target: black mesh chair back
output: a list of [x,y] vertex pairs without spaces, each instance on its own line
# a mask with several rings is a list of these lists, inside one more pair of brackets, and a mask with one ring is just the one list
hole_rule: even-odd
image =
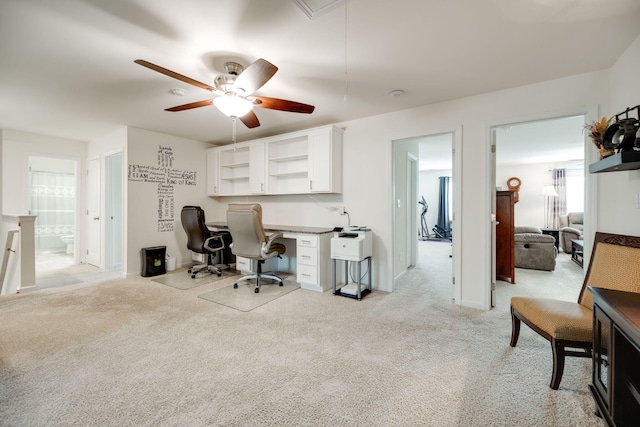
[[210,253],[204,247],[205,241],[214,234],[205,226],[205,212],[198,206],[184,206],[181,213],[181,218],[182,224],[187,236],[187,248],[192,251],[198,253]]

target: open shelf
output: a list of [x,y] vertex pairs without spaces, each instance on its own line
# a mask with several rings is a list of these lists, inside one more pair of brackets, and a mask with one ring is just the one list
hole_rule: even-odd
[[308,175],[308,171],[294,171],[290,172],[272,173],[270,173],[269,176],[276,177],[284,178],[289,177],[304,177]]
[[225,178],[227,177],[221,177],[220,179],[224,181],[233,182],[249,181],[249,176],[240,176],[236,177],[231,177]]
[[247,161],[244,162],[230,163],[220,165],[221,167],[232,168],[247,167],[251,164]]
[[640,151],[622,151],[589,165],[589,173],[598,173],[619,171],[640,169]]
[[275,162],[279,163],[284,162],[289,162],[308,159],[308,154],[297,154],[295,155],[290,155],[275,157],[270,158],[269,160]]

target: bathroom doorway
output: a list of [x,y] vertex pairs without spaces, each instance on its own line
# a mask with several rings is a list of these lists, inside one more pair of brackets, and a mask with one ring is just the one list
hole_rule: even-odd
[[28,172],[29,176],[29,213],[36,216],[35,229],[36,276],[69,266],[77,263],[76,237],[78,204],[77,190],[78,186],[78,159],[47,156],[29,156]]

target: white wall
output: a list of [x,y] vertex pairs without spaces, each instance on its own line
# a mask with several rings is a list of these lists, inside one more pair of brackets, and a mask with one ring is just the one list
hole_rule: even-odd
[[[125,187],[127,187],[126,244],[125,272],[129,275],[139,275],[141,271],[140,250],[145,247],[166,246],[168,254],[176,257],[177,265],[191,263],[191,255],[186,246],[187,239],[181,224],[180,213],[183,205],[200,205],[208,215],[212,211],[215,204],[206,194],[206,158],[205,151],[212,145],[186,139],[130,127],[127,131],[127,148],[125,172],[134,165],[159,166],[159,147],[170,148],[173,156],[173,164],[167,167],[175,170],[195,172],[195,185],[173,184],[173,196],[165,198],[173,203],[173,231],[159,231],[159,184],[151,182],[141,182],[125,177]],[[207,215],[206,220],[210,219]]]
[[[597,231],[640,236],[640,210],[636,206],[636,195],[640,190],[640,170],[632,170],[597,174],[598,192],[598,208]],[[640,82],[638,78],[638,71],[640,67],[640,37],[638,37],[610,70],[610,102],[603,115],[611,116],[625,110],[627,108],[640,104]]]
[[[62,157],[78,161],[78,170],[83,170],[84,160],[86,153],[86,143],[82,141],[72,140],[7,129],[3,129],[1,134],[0,149],[1,176],[0,181],[0,206],[2,214],[27,214],[29,207],[28,157],[32,155]],[[8,227],[3,225],[0,231],[0,243],[4,249]],[[78,204],[80,211],[84,206],[83,194],[78,194]]]
[[511,165],[501,165],[496,168],[496,186],[508,191],[507,180],[512,177],[518,177],[521,181],[521,185],[519,193],[519,202],[515,204],[514,220],[516,226],[533,226],[544,228],[544,222],[545,218],[544,207],[545,203],[543,197],[539,195],[544,185],[552,185],[552,170],[555,168],[576,168],[576,161],[572,162],[561,162]]
[[71,140],[24,132],[4,129],[3,134],[3,143],[2,147],[3,153],[2,173],[3,179],[2,196],[3,202],[3,214],[26,214],[29,207],[28,168],[28,159],[30,155],[62,157],[77,160],[82,169],[83,162],[86,155],[86,143],[82,141]]

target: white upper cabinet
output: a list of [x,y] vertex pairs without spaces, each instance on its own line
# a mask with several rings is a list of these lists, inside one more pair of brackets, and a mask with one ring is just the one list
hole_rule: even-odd
[[210,196],[218,196],[218,154],[217,149],[213,148],[207,150],[207,194]]
[[343,130],[333,126],[326,126],[301,132],[297,132],[270,138],[267,142],[267,194],[341,193],[342,189],[342,140]]
[[209,196],[232,196],[258,194],[280,195],[285,194],[338,193],[342,192],[342,140],[343,130],[333,126],[323,127],[235,144],[235,146],[226,146],[214,148],[217,154],[217,162],[210,161],[208,166],[217,168],[217,173],[209,173],[210,177],[217,176],[217,191],[211,190],[208,185]]
[[266,192],[265,173],[265,147],[263,143],[259,142],[250,143],[250,194],[263,194]]
[[333,127],[319,132],[310,133],[309,137],[310,147],[309,146],[310,178],[310,188],[311,192],[342,193],[342,130],[338,128]]

